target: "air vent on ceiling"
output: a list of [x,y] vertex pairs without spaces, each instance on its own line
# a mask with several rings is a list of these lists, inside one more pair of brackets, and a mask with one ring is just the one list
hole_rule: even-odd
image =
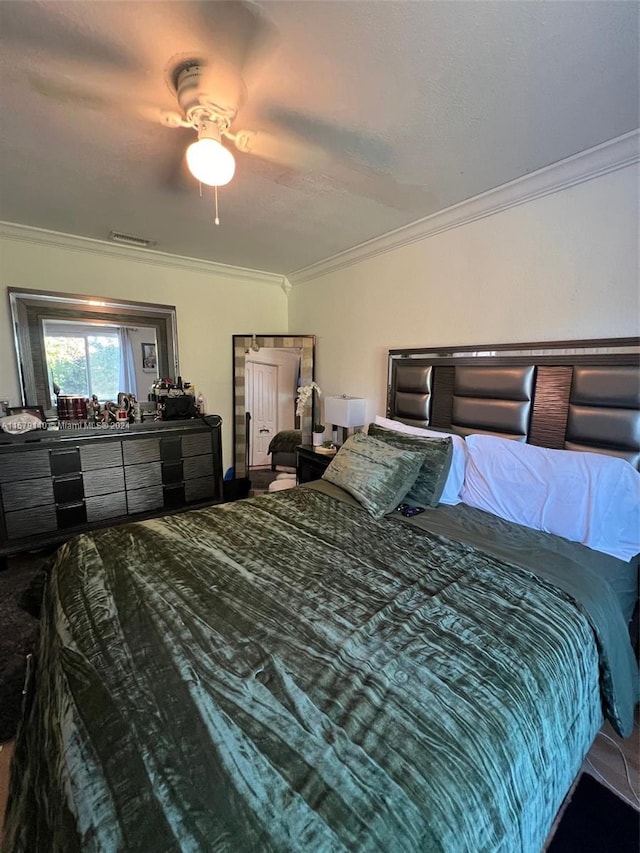
[[109,240],[113,242],[144,248],[154,247],[157,243],[157,241],[150,240],[133,235],[115,231],[111,231],[109,235]]

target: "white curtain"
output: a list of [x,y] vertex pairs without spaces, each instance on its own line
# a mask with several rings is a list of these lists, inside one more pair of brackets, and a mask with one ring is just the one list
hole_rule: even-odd
[[133,343],[131,339],[130,330],[126,327],[119,327],[120,353],[119,391],[132,394],[138,399],[138,393],[135,366],[135,359],[133,347]]

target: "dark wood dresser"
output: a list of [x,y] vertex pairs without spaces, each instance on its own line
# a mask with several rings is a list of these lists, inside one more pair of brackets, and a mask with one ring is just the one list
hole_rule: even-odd
[[147,518],[182,509],[222,502],[221,420],[215,415],[203,420],[172,421],[161,424],[135,424],[123,429],[68,429],[57,431],[33,431],[18,437],[0,433],[0,556],[61,542],[76,534],[98,527]]

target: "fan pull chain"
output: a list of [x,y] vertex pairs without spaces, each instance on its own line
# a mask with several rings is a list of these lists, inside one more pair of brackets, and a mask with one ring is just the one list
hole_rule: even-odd
[[[218,187],[214,185],[215,203],[215,214],[214,223],[217,227],[220,224],[218,202]],[[199,181],[199,188],[200,198],[204,197],[203,196],[202,187],[202,183]]]

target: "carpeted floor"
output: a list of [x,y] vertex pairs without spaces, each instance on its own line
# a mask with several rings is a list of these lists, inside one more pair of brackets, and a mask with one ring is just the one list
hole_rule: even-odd
[[26,655],[32,651],[37,633],[38,621],[18,606],[17,600],[35,574],[40,571],[46,559],[46,555],[39,556],[27,555],[11,559],[8,567],[0,572],[0,744],[14,738],[21,710],[22,692],[26,668]]
[[637,853],[640,848],[640,814],[611,791],[588,774],[583,773],[567,806],[552,840],[546,849],[546,853]]
[[273,482],[276,478],[278,473],[277,471],[273,471],[269,468],[263,469],[252,469],[249,474],[251,485],[251,489],[255,491],[266,491],[271,482]]
[[251,490],[254,496],[268,491],[268,488],[271,483],[278,478],[278,475],[282,475],[284,472],[279,470],[273,471],[269,468],[263,469],[252,469],[250,472]]

